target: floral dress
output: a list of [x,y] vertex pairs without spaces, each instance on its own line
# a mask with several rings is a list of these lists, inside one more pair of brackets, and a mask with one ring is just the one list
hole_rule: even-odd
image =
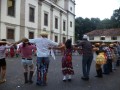
[[66,74],[70,75],[73,75],[74,73],[74,72],[72,64],[72,49],[65,49],[64,52],[64,54],[62,58],[62,71],[63,75],[68,75]]

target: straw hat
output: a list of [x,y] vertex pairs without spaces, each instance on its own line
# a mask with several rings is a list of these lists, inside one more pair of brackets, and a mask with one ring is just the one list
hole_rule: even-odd
[[6,45],[8,43],[5,41],[0,41],[0,45]]
[[106,44],[104,42],[100,45],[105,46]]
[[112,47],[115,45],[113,44],[108,45],[111,47]]
[[0,41],[0,44],[6,44],[6,41]]
[[44,31],[43,31],[39,34],[42,36],[48,36],[48,33]]
[[95,43],[95,46],[100,46],[100,43]]
[[28,42],[30,41],[26,38],[24,38],[23,37],[22,42],[26,43],[24,42]]

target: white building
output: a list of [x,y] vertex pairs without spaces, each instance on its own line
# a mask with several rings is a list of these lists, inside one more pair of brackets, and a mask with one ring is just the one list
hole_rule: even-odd
[[96,30],[86,33],[86,35],[88,35],[90,43],[91,42],[120,42],[120,28],[115,28],[117,29],[108,29]]
[[45,31],[49,33],[48,38],[59,43],[59,42],[63,42],[67,39],[72,39],[72,40],[74,44],[74,40],[75,22],[75,0],[0,0],[0,39],[5,39],[15,42],[13,41],[17,41],[24,37],[30,38],[34,38],[38,37],[38,33],[39,35],[41,31]]

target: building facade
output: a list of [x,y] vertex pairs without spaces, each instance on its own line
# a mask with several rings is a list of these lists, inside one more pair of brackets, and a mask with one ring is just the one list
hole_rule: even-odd
[[115,28],[117,29],[106,29],[96,30],[86,33],[87,36],[88,34],[88,38],[90,42],[120,42],[120,28]]
[[9,41],[17,41],[24,37],[30,38],[29,39],[38,37],[38,36],[41,32],[42,31],[46,31],[48,34],[48,38],[56,42],[61,43],[59,42],[64,42],[68,39],[72,39],[73,44],[74,42],[75,23],[75,0],[0,0],[0,39],[6,39]]

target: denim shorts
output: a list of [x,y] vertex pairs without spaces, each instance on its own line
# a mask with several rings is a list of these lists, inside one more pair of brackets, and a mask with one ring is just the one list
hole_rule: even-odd
[[25,58],[26,59],[22,59],[22,65],[25,66],[29,66],[33,65],[33,60],[31,60],[33,59],[29,60]]

